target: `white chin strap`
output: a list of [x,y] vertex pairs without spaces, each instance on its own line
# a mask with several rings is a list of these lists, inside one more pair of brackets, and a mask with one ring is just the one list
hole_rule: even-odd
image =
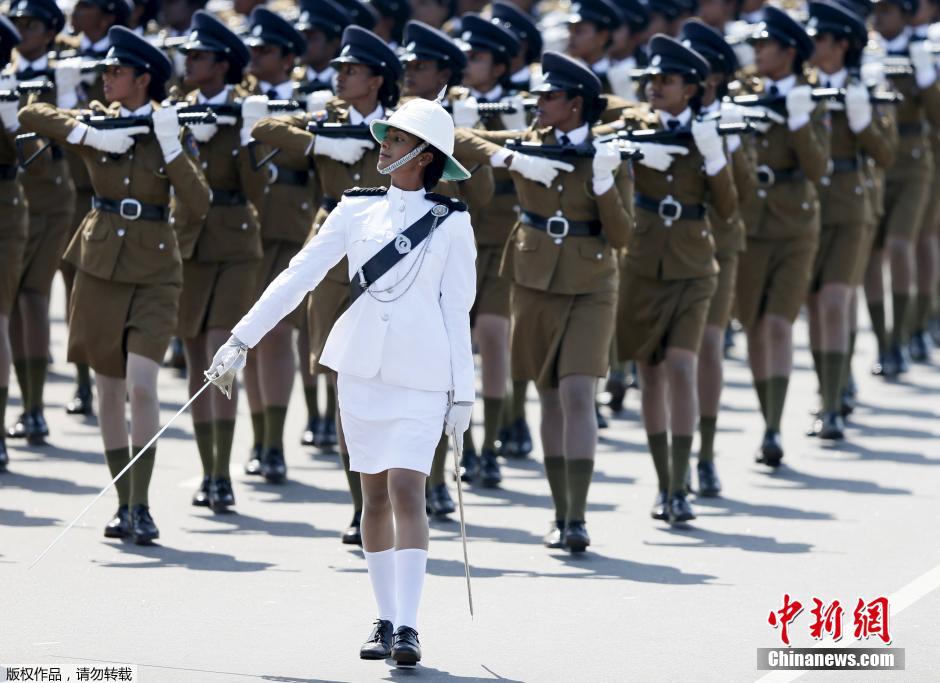
[[385,175],[392,173],[406,164],[415,158],[429,147],[429,143],[423,142],[414,149],[396,161],[383,168],[377,168],[379,173]]

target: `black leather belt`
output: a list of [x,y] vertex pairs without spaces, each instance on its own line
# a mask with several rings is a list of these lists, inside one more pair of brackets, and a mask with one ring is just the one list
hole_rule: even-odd
[[585,221],[574,221],[561,216],[543,217],[524,210],[521,215],[521,222],[531,227],[544,231],[550,236],[558,240],[570,236],[596,236],[602,233],[602,225],[599,220]]
[[158,221],[167,221],[169,217],[169,211],[167,207],[143,203],[131,198],[116,200],[107,199],[95,196],[92,202],[93,209],[117,214],[126,219],[132,221],[140,219]]
[[306,186],[310,179],[310,175],[309,171],[298,171],[279,167],[273,164],[269,165],[269,184],[284,184],[300,186]]
[[57,145],[50,145],[51,156],[53,160],[57,161],[64,158],[64,149]]
[[926,131],[923,123],[908,123],[904,124],[897,124],[898,135],[904,137],[924,135]]
[[701,204],[694,205],[682,204],[670,196],[661,200],[657,200],[637,192],[634,196],[634,203],[636,207],[655,213],[665,220],[702,220],[706,214],[706,207]]
[[214,206],[238,206],[245,205],[247,201],[246,195],[241,191],[235,190],[211,189],[211,204]]
[[516,192],[515,186],[512,180],[503,180],[494,182],[494,195],[504,195],[515,194]]
[[17,175],[17,165],[0,164],[0,181],[5,181],[14,180]]
[[858,170],[860,165],[858,158],[852,158],[850,159],[832,159],[830,162],[828,175],[836,173],[850,172]]
[[323,197],[321,200],[321,207],[325,209],[328,212],[332,212],[333,209],[335,209],[339,202],[335,199],[330,197]]
[[800,168],[782,169],[772,169],[766,165],[762,165],[757,168],[756,175],[759,186],[766,188],[782,182],[790,182],[805,179],[805,175]]

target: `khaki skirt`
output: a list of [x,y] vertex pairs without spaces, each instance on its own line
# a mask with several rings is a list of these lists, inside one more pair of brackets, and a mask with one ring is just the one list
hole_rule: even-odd
[[489,314],[506,318],[510,318],[510,282],[508,278],[500,276],[500,267],[503,251],[503,246],[496,246],[478,245],[476,265],[477,275],[477,290],[476,299],[471,314],[471,320],[475,320],[476,316],[482,314]]
[[727,325],[730,319],[735,297],[735,288],[739,255],[737,251],[715,254],[719,265],[720,271],[717,277],[717,285],[714,293],[710,301],[706,320],[706,324],[718,327],[723,330]]
[[180,301],[178,336],[187,340],[213,329],[231,330],[240,320],[253,304],[257,288],[255,280],[258,274],[258,260],[233,262],[203,263],[187,259],[183,264],[183,283]]
[[861,260],[867,262],[868,253],[868,238],[869,228],[863,223],[839,223],[822,226],[819,239],[819,244],[815,257],[811,282],[810,292],[817,293],[827,284],[854,285],[857,281]]
[[71,228],[74,205],[70,202],[67,206],[53,208],[39,212],[29,212],[29,235],[25,251],[20,281],[20,290],[34,292],[48,297],[55,274],[60,265],[65,249],[72,234]]
[[818,239],[818,233],[794,238],[777,240],[747,239],[747,252],[740,255],[739,260],[736,293],[736,316],[745,328],[750,329],[765,315],[776,315],[794,322],[808,294]]
[[161,364],[170,339],[176,331],[180,287],[176,284],[138,284],[115,282],[98,278],[80,271],[76,275],[69,306],[68,362],[87,364],[97,372],[110,377],[125,377],[127,353],[135,353]]
[[0,249],[0,315],[9,317],[13,308],[19,285],[24,254],[26,246],[28,229],[26,204],[24,196],[18,184],[12,181],[0,184]]
[[511,364],[512,380],[534,380],[539,388],[547,389],[556,388],[561,378],[571,375],[606,376],[609,363],[609,347],[613,335],[617,301],[617,291],[571,295],[555,294],[514,284],[511,289],[512,328],[511,335]]
[[668,348],[679,348],[698,353],[705,327],[709,306],[718,284],[718,275],[680,280],[660,280],[641,276],[632,272],[627,264],[624,276],[627,280],[624,285],[625,293],[619,304],[617,322],[618,356],[621,361],[633,360],[655,365],[663,360]]

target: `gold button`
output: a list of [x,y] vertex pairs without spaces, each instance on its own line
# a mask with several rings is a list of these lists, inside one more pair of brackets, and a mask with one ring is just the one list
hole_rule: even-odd
[[767,194],[766,190],[762,189],[758,189],[757,193],[758,197],[762,199],[766,198]]

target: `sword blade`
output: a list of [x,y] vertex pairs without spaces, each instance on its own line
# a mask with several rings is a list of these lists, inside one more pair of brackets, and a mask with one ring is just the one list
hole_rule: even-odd
[[38,563],[91,508],[133,465],[147,450],[167,429],[202,393],[212,383],[206,382],[149,441],[110,482],[105,488],[101,490],[49,545],[44,551],[31,562],[27,569],[31,569]]
[[458,436],[454,428],[452,435],[454,442],[454,454],[455,470],[457,482],[458,502],[461,535],[467,587],[469,608],[471,619],[473,618],[474,614],[468,554],[464,510],[460,464],[461,455]]

